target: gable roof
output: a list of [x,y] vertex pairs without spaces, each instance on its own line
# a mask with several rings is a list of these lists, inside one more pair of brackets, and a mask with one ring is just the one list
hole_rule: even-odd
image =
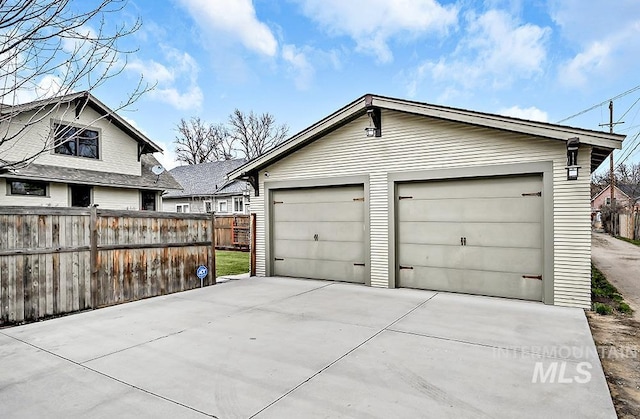
[[148,138],[132,125],[96,98],[88,91],[83,92],[71,93],[66,95],[44,99],[18,105],[4,105],[0,106],[0,121],[21,113],[47,108],[58,109],[65,107],[69,109],[81,109],[87,106],[93,109],[104,119],[112,123],[141,145],[140,154],[159,152],[163,151],[161,147]]
[[181,191],[170,191],[162,197],[165,198],[175,198],[213,195],[221,188],[230,183],[227,174],[231,171],[236,169],[244,164],[247,160],[241,159],[234,160],[228,160],[175,167],[169,171],[170,173],[182,187]]
[[[623,195],[628,198],[640,199],[640,185],[627,184],[621,183],[615,184],[615,189]],[[610,193],[610,185],[607,185],[606,187],[594,196],[591,200],[592,202],[605,192]]]
[[151,167],[160,164],[152,154],[141,155],[141,176],[106,172],[32,163],[24,168],[11,170],[0,175],[0,177],[14,179],[34,180],[65,183],[82,184],[96,186],[107,186],[111,187],[156,190],[181,189],[180,184],[166,171],[158,176],[151,171]]
[[235,179],[237,180],[232,180],[227,182],[224,186],[220,187],[215,193],[217,195],[240,195],[244,193],[248,190],[249,186],[247,182]]
[[[287,141],[229,173],[229,179],[246,177],[300,149],[310,143],[365,114],[368,109],[385,109],[457,122],[556,140],[565,141],[573,137],[579,137],[581,143],[592,145],[591,167],[593,171],[615,149],[620,149],[625,136],[621,135],[523,119],[473,111],[369,94],[366,94],[318,122],[291,137]],[[384,124],[382,128],[384,136]]]

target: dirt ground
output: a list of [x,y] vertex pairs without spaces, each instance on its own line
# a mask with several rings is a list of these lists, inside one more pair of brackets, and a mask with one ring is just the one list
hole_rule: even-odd
[[629,316],[617,314],[604,316],[591,312],[587,312],[587,316],[603,367],[618,417],[623,419],[640,418],[640,323]]

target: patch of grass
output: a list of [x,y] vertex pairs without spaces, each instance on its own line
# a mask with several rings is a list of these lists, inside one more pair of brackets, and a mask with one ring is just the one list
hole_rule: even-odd
[[620,236],[614,236],[618,239],[621,240],[628,242],[637,246],[640,246],[640,240],[636,240],[630,239]]
[[614,310],[620,313],[631,314],[633,311],[628,304],[624,302],[623,298],[620,294],[615,286],[608,282],[605,276],[592,263],[591,268],[591,290],[593,306],[593,310],[600,314],[604,315],[611,314]]
[[249,272],[250,266],[250,252],[216,250],[216,277],[230,275],[240,274]]

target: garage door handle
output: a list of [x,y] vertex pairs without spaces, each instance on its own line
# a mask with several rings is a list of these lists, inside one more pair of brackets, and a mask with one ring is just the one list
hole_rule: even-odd
[[274,258],[275,261],[284,261],[284,259],[282,258]]
[[352,265],[357,266],[365,266],[365,264],[363,263],[355,263]]
[[542,275],[522,275],[522,278],[529,279],[535,279],[542,280]]
[[411,266],[404,266],[400,265],[399,268],[400,270],[407,269],[412,270],[415,269]]

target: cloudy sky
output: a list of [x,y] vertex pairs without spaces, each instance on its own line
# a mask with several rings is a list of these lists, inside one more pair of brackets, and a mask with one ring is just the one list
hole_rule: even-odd
[[[592,107],[590,111],[564,122],[568,125],[607,130],[598,125],[608,122],[608,104],[594,106],[632,89],[615,101],[615,120],[624,120],[615,130],[629,136],[624,150],[615,154],[621,160],[639,143],[640,119],[640,89],[634,90],[640,83],[640,0],[516,0],[458,1],[440,0],[131,0],[119,16],[125,22],[139,15],[143,22],[141,29],[126,41],[139,50],[130,56],[123,75],[95,92],[99,99],[114,107],[135,85],[140,75],[157,87],[122,114],[166,150],[161,162],[173,168],[173,141],[179,119],[197,116],[208,122],[223,122],[235,108],[245,111],[270,112],[294,134],[364,94],[371,93],[555,123]],[[632,154],[627,161],[640,160],[640,146]]]

